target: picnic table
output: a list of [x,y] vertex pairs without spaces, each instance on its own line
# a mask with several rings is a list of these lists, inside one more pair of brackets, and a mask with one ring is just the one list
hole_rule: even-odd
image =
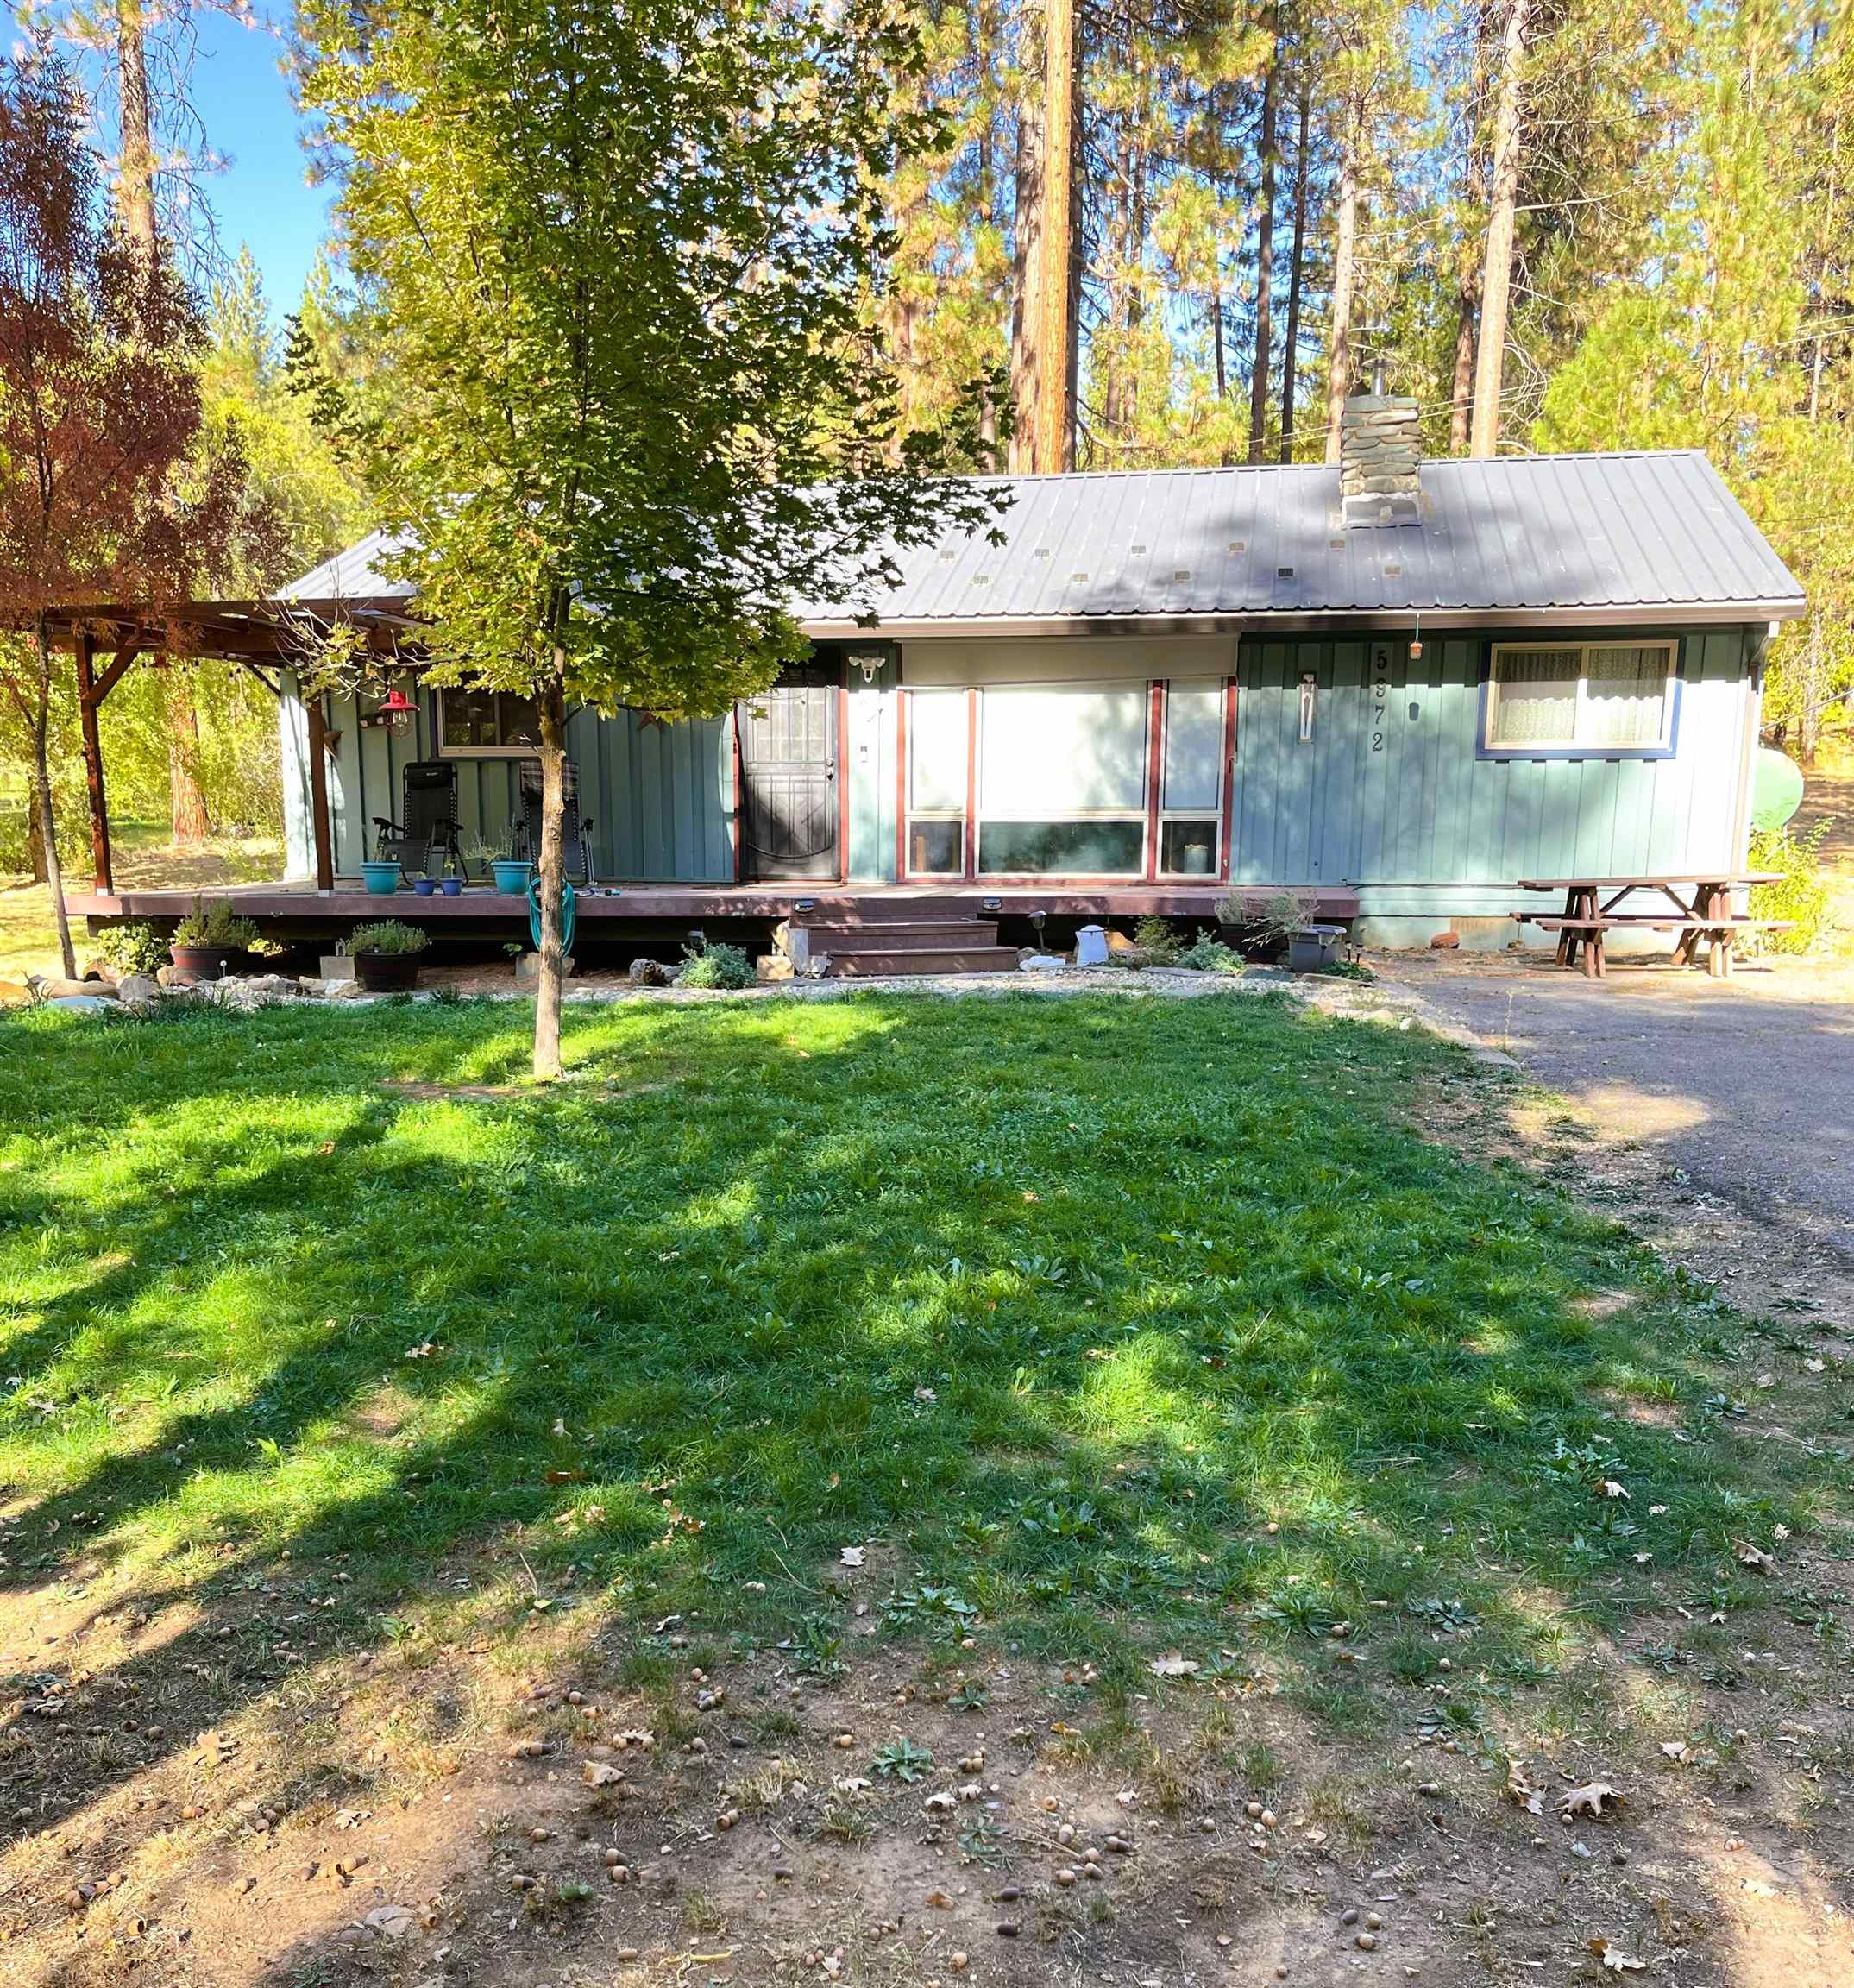
[[[1715,979],[1731,977],[1735,938],[1746,930],[1788,930],[1789,921],[1752,917],[1735,913],[1731,902],[1736,890],[1779,880],[1774,872],[1664,873],[1633,876],[1590,876],[1518,880],[1518,889],[1543,893],[1564,892],[1563,910],[1554,915],[1515,911],[1513,918],[1557,933],[1556,961],[1561,966],[1580,964],[1587,978],[1606,977],[1606,934],[1616,930],[1677,931],[1674,963],[1697,966],[1700,939],[1707,940],[1707,970]],[[1639,893],[1646,899],[1645,909],[1632,903]]]

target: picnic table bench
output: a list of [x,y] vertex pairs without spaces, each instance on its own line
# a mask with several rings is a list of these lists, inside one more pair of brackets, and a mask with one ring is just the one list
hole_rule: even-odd
[[[1736,936],[1749,930],[1789,930],[1790,921],[1746,916],[1733,911],[1732,895],[1738,889],[1779,880],[1772,872],[1742,872],[1726,875],[1661,874],[1634,876],[1595,876],[1518,880],[1519,889],[1544,893],[1564,892],[1564,909],[1555,915],[1515,911],[1513,918],[1557,934],[1556,961],[1561,966],[1580,964],[1587,978],[1606,978],[1606,934],[1617,929],[1678,932],[1673,959],[1676,965],[1697,965],[1700,939],[1707,939],[1707,968],[1713,978],[1731,978]],[[1649,909],[1624,908],[1637,893],[1650,893]]]

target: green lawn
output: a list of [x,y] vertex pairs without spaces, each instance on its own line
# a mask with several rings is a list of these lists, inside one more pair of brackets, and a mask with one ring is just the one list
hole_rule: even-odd
[[[1378,1680],[1420,1678],[1436,1660],[1432,1626],[1479,1618],[1484,1681],[1551,1670],[1593,1624],[1719,1581],[1734,1538],[1809,1526],[1832,1459],[1743,1445],[1707,1362],[1737,1349],[1738,1324],[1605,1225],[1514,1170],[1476,1168],[1419,1137],[1412,1121],[1487,1112],[1503,1080],[1421,1034],[1307,1016],[1272,998],[875,997],[569,1010],[569,1082],[544,1095],[520,1089],[528,1011],[477,1003],[99,1022],[41,1013],[0,1022],[0,1478],[45,1570],[68,1552],[143,1569],[150,1590],[343,1552],[359,1600],[401,1614],[486,1556],[552,1602],[593,1598],[650,1618],[699,1607],[708,1630],[827,1646],[843,1622],[826,1584],[843,1545],[868,1542],[889,1626],[1097,1658],[1122,1681],[1152,1651],[1178,1646],[1210,1665],[1258,1639],[1295,1647],[1349,1620],[1368,1664],[1309,1674],[1332,1714],[1367,1715]],[[518,1086],[487,1098],[405,1092],[405,1084]]]

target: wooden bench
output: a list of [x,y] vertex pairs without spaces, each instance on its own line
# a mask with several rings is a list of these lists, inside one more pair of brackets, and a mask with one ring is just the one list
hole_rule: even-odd
[[1735,937],[1741,931],[1754,930],[1791,930],[1793,921],[1734,915],[1728,919],[1682,917],[1651,913],[1610,913],[1587,915],[1511,914],[1516,921],[1559,934],[1558,963],[1568,966],[1581,957],[1582,972],[1588,979],[1606,978],[1606,933],[1614,929],[1679,932],[1683,935],[1674,953],[1676,965],[1694,961],[1700,936],[1710,939],[1707,964],[1713,978],[1731,978]]

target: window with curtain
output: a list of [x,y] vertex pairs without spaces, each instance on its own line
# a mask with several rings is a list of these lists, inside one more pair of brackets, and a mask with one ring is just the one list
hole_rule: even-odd
[[986,874],[1138,875],[1144,865],[1148,739],[1148,693],[1143,684],[987,688],[980,698],[978,870]]
[[907,866],[910,875],[963,875],[965,866],[965,816],[967,796],[968,726],[966,694],[963,690],[910,692],[908,701],[908,798]]
[[1160,872],[1168,876],[1213,876],[1217,871],[1224,774],[1225,698],[1222,683],[1196,683],[1175,681],[1167,683],[1164,708],[1164,747],[1160,789]]
[[1670,743],[1677,645],[1664,640],[1643,643],[1496,645],[1492,651],[1484,746],[1489,751],[1584,751],[1594,754],[1664,750]]
[[536,700],[507,692],[454,686],[439,690],[441,751],[446,755],[533,757],[539,748],[538,712]]

